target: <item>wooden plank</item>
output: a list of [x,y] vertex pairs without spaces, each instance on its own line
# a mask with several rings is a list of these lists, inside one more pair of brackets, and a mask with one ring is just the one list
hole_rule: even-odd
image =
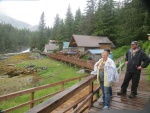
[[93,107],[100,109],[102,109],[104,106],[105,105],[101,104],[97,101],[93,103]]
[[89,112],[87,113],[101,113],[99,112],[103,110],[93,107],[89,110]]
[[138,110],[143,109],[135,106],[133,106],[126,104],[118,102],[112,101],[111,106],[116,106],[122,109],[129,110]]
[[82,101],[88,96],[86,95],[84,96],[72,103],[60,110],[62,111],[58,112],[59,113],[64,113],[69,110],[69,109],[74,108]]
[[141,108],[143,108],[146,104],[145,102],[144,105],[141,101],[137,101],[132,99],[133,100],[127,99],[118,98],[114,98],[111,100],[119,103],[123,103],[128,105],[135,106]]

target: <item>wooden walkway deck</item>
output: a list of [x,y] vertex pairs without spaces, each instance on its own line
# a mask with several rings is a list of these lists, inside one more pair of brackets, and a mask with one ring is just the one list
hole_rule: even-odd
[[[114,113],[123,113],[125,112],[114,112],[114,110],[122,110],[127,112],[125,113],[128,113],[127,111],[134,113],[134,112],[144,109],[150,100],[150,82],[149,84],[146,80],[146,75],[145,68],[143,71],[142,69],[141,76],[138,88],[138,95],[134,98],[128,98],[129,93],[130,95],[131,87],[131,80],[127,90],[127,95],[123,96],[118,96],[117,93],[120,89],[120,87],[124,78],[125,72],[125,71],[122,72],[120,77],[120,81],[119,83],[115,83],[113,87],[112,86],[113,92],[113,96],[111,100],[111,109],[106,111],[102,110],[103,106],[104,105],[99,105],[99,102],[98,102],[100,99],[94,103],[92,108],[89,111],[89,113],[108,113],[106,112],[112,113],[112,112]],[[109,111],[113,111],[111,112]]]
[[[118,96],[117,93],[120,89],[120,87],[124,78],[125,72],[125,71],[122,72],[120,77],[120,81],[119,83],[115,83],[113,87],[112,86],[113,91],[113,95],[111,101],[111,109],[106,111],[102,110],[103,107],[104,106],[99,104],[100,99],[99,99],[93,103],[93,107],[89,110],[87,109],[83,112],[80,113],[136,113],[144,109],[147,105],[150,99],[150,82],[149,84],[146,80],[146,75],[145,70],[142,70],[141,77],[138,89],[138,95],[134,98],[128,98],[128,96],[130,93],[131,81],[130,83],[127,91],[127,95],[123,96]],[[82,101],[83,95],[85,95],[85,97],[88,93],[86,89],[85,87],[85,89],[81,91],[81,92],[74,96],[56,109],[51,113],[62,113],[70,106],[75,102],[78,101]],[[64,113],[70,113],[74,110],[72,109],[71,109],[68,111]],[[88,106],[87,105],[87,104],[86,104],[83,109]],[[96,98],[96,96],[94,96],[94,101]],[[94,89],[98,86],[96,85]],[[141,112],[144,113],[146,112]]]

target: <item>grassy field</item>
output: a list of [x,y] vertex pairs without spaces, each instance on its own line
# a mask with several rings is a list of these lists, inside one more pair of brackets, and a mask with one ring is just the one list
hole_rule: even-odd
[[77,74],[77,71],[80,69],[76,69],[73,67],[69,67],[69,65],[64,65],[66,64],[56,61],[52,60],[46,57],[43,57],[45,58],[34,60],[26,61],[20,62],[22,63],[17,64],[17,67],[26,67],[32,65],[34,65],[36,69],[37,68],[44,68],[46,69],[39,71],[41,72],[37,72],[37,73],[41,78],[39,82],[38,81],[38,85],[42,85],[44,84],[57,82],[61,80],[64,80],[70,78],[79,76],[84,75],[85,75],[85,73],[83,74]]

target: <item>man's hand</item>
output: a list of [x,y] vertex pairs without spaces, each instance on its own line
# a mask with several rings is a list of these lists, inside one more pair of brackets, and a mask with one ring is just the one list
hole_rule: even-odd
[[140,66],[138,66],[137,69],[140,70],[143,68]]
[[126,61],[125,64],[128,64],[128,61]]

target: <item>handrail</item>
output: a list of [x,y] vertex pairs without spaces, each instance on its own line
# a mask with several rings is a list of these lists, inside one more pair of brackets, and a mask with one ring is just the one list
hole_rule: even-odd
[[49,57],[57,60],[63,61],[77,65],[78,65],[85,68],[92,69],[93,71],[93,67],[95,63],[95,61],[91,60],[84,60],[72,57],[61,55],[52,54],[48,54]]
[[[64,90],[64,87],[65,83],[77,80],[81,81],[81,79],[86,77],[90,75],[84,75],[86,76],[82,76],[78,77],[65,80],[55,83],[49,84],[44,85],[32,88],[26,89],[27,90],[17,91],[17,92],[4,95],[1,95],[0,97],[0,101],[6,100],[5,101],[12,98],[21,96],[27,94],[31,94],[31,98],[30,101],[26,102],[16,106],[6,109],[2,111],[3,113],[8,112],[9,112],[18,108],[20,108],[27,105],[31,105],[30,106],[31,109],[34,105],[34,103],[43,99],[54,95],[58,93],[59,93]],[[44,96],[36,99],[34,99],[34,95],[36,91],[37,93],[37,91],[52,87],[60,85],[62,86],[60,90],[60,91],[50,94]]]
[[[97,89],[90,93],[87,97],[88,98],[84,98],[86,99],[78,106],[73,110],[73,113],[78,113],[85,103],[87,103],[92,97],[93,99],[94,94],[95,94],[99,91],[100,87],[97,88]],[[89,108],[93,106],[91,105],[88,106]],[[92,103],[93,103],[93,102],[92,101]]]
[[[58,94],[57,94],[48,100],[42,103],[27,111],[26,113],[49,113],[56,109],[57,107],[61,105],[69,99],[71,98],[79,92],[81,91],[88,86],[89,86],[89,94],[93,93],[93,83],[96,79],[96,76],[91,75],[89,76],[85,79],[81,81],[75,85],[65,90]],[[91,99],[89,101],[90,105],[92,105],[93,97],[91,97]]]

